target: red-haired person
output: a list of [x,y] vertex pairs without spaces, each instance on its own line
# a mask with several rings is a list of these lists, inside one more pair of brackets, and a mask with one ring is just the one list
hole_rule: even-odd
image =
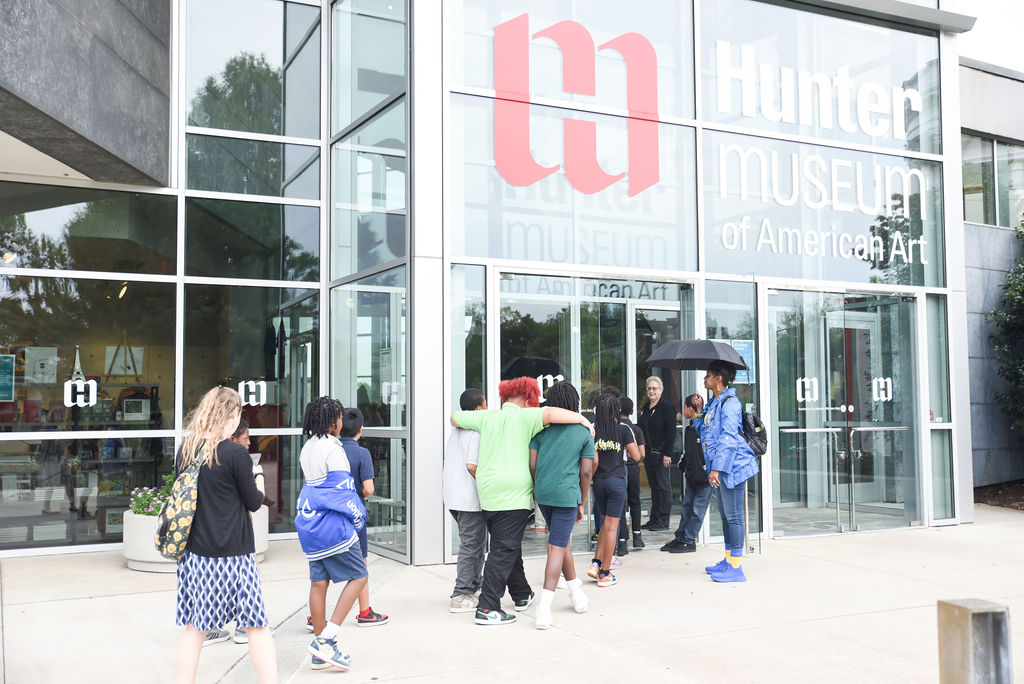
[[531,439],[549,424],[581,424],[593,432],[590,422],[577,412],[555,407],[539,408],[540,390],[536,378],[522,377],[499,383],[499,393],[502,405],[500,410],[455,412],[451,418],[452,426],[478,431],[481,435],[476,480],[481,510],[485,513],[490,542],[475,619],[477,624],[486,625],[508,624],[516,621],[516,616],[501,610],[500,601],[507,587],[516,611],[527,610],[535,596],[524,574],[521,545],[526,523],[532,510],[533,479],[530,468],[529,444]]

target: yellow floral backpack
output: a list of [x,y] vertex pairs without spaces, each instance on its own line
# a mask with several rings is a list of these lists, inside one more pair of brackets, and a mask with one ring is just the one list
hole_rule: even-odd
[[155,546],[161,555],[171,560],[180,561],[183,556],[195,514],[198,492],[198,480],[201,466],[205,459],[201,457],[193,460],[191,464],[178,475],[173,484],[170,495],[163,505],[158,515],[157,530],[155,537]]

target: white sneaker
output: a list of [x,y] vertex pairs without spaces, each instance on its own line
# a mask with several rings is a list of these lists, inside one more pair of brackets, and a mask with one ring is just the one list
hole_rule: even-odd
[[610,565],[610,569],[616,569],[622,567],[623,563],[618,556],[613,556]]
[[454,613],[459,613],[475,611],[477,607],[478,601],[476,597],[464,594],[451,598],[449,612]]

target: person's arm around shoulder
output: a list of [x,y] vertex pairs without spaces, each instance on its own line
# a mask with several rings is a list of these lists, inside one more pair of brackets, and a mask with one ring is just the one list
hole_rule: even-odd
[[548,406],[543,409],[542,419],[543,425],[558,424],[579,424],[588,429],[593,437],[595,433],[592,424],[582,414],[562,408]]
[[479,432],[482,429],[483,423],[488,411],[455,411],[451,417],[451,423],[454,427],[472,430]]

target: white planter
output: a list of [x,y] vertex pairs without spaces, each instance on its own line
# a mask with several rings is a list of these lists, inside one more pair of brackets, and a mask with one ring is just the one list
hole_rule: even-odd
[[269,542],[269,508],[265,505],[259,508],[256,512],[252,514],[253,518],[255,549],[255,554],[258,561],[262,561],[267,550]]
[[[164,558],[156,549],[154,541],[158,516],[137,515],[129,510],[124,512],[123,527],[123,554],[126,559],[128,568],[141,571],[170,573],[176,571],[177,562]],[[253,514],[255,549],[257,560],[262,561],[269,544],[269,510],[265,505]]]
[[175,561],[164,558],[155,548],[155,538],[158,516],[138,515],[127,509],[123,517],[123,553],[129,569],[142,571],[171,573],[176,571],[177,565]]

